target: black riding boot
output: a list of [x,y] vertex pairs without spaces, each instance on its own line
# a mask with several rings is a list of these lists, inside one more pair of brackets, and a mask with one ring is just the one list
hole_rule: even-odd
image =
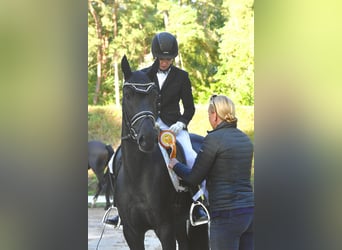
[[104,223],[106,224],[113,225],[116,227],[120,226],[122,223],[118,215],[116,216],[115,216],[111,218],[106,219]]

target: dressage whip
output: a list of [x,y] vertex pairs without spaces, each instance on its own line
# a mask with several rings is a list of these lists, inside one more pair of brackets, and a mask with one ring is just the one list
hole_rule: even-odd
[[[102,239],[105,229],[106,225],[105,221],[107,220],[109,216],[109,211],[110,213],[111,209],[116,208],[113,205],[108,208],[104,215],[102,219],[103,227],[100,237],[97,243],[96,250],[100,249],[99,248],[100,243]],[[112,191],[113,197],[113,203],[114,205],[114,185],[112,181],[111,172],[109,171],[109,167],[108,165],[106,173],[108,178],[109,178],[110,186]],[[119,222],[118,226],[119,224],[120,226],[120,221]],[[114,154],[113,157],[115,156]],[[120,220],[120,216],[119,219]]]
[[[110,208],[108,208],[104,215],[102,219],[103,227],[100,237],[97,243],[96,250],[100,249],[99,248],[100,243],[102,239],[105,229],[106,225],[105,221],[108,219],[110,211],[114,208],[116,208],[112,205]],[[120,221],[119,221],[118,225],[120,225]],[[120,220],[120,216],[119,219]]]

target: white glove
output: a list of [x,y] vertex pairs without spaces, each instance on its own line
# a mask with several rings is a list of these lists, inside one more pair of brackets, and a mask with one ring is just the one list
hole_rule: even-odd
[[158,136],[160,133],[160,124],[157,122],[155,122],[155,131],[156,129]]
[[175,124],[171,125],[169,129],[176,135],[183,129],[184,129],[186,125],[183,122],[177,121]]

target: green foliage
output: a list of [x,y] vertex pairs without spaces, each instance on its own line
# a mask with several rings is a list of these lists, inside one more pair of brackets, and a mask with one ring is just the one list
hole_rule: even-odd
[[114,39],[113,47],[121,57],[126,54],[130,61],[132,68],[137,68],[144,60],[145,55],[149,53],[150,49],[150,44],[152,37],[155,33],[155,29],[162,26],[162,20],[157,20],[155,16],[157,11],[152,1],[131,1],[128,3],[123,4],[118,16],[118,36]]
[[215,72],[215,67],[217,59],[217,43],[213,32],[196,22],[193,21],[197,19],[197,13],[195,9],[191,8],[191,6],[184,6],[181,8],[170,10],[170,16],[169,20],[170,24],[170,32],[176,35],[179,45],[179,49],[178,66],[179,66],[189,72],[189,75],[192,82],[194,98],[198,101],[198,95],[202,92],[198,90],[206,91],[209,87]]
[[237,103],[245,105],[254,105],[254,48],[253,44],[254,38],[254,33],[253,26],[254,22],[253,1],[250,0],[242,1],[235,0],[227,2],[226,8],[227,8],[230,16],[224,27],[220,31],[221,42],[219,46],[220,67],[217,74],[215,77],[217,81],[216,83],[212,85],[212,90],[218,93],[224,93],[229,96]]
[[91,196],[95,195],[97,186],[97,181],[98,183],[96,176],[92,171],[93,170],[89,170],[88,173],[88,195],[93,195]]
[[[220,0],[198,1],[155,0],[139,1],[135,0],[131,1],[98,0],[91,3],[100,19],[102,30],[103,39],[99,41],[93,17],[89,12],[88,22],[88,103],[91,104],[94,96],[97,77],[97,56],[99,45],[103,46],[104,57],[101,72],[101,82],[98,105],[114,103],[114,95],[120,96],[120,93],[114,93],[114,73],[113,65],[115,61],[119,61],[125,53],[129,59],[133,70],[152,64],[152,56],[150,50],[150,44],[156,32],[167,31],[174,34],[177,38],[179,46],[179,55],[174,63],[188,72],[193,86],[193,92],[196,103],[205,103],[210,95],[214,93],[221,93],[230,96],[236,104],[249,105],[254,105],[254,21],[254,0],[234,0],[226,1]],[[114,33],[114,19],[117,26],[117,34]],[[117,76],[122,79],[120,69]]]

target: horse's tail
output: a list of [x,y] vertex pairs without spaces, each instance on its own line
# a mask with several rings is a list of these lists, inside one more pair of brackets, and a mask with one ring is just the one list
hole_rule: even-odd
[[105,147],[108,153],[108,157],[106,165],[108,165],[108,163],[114,153],[114,150],[112,146],[110,145],[106,145]]

